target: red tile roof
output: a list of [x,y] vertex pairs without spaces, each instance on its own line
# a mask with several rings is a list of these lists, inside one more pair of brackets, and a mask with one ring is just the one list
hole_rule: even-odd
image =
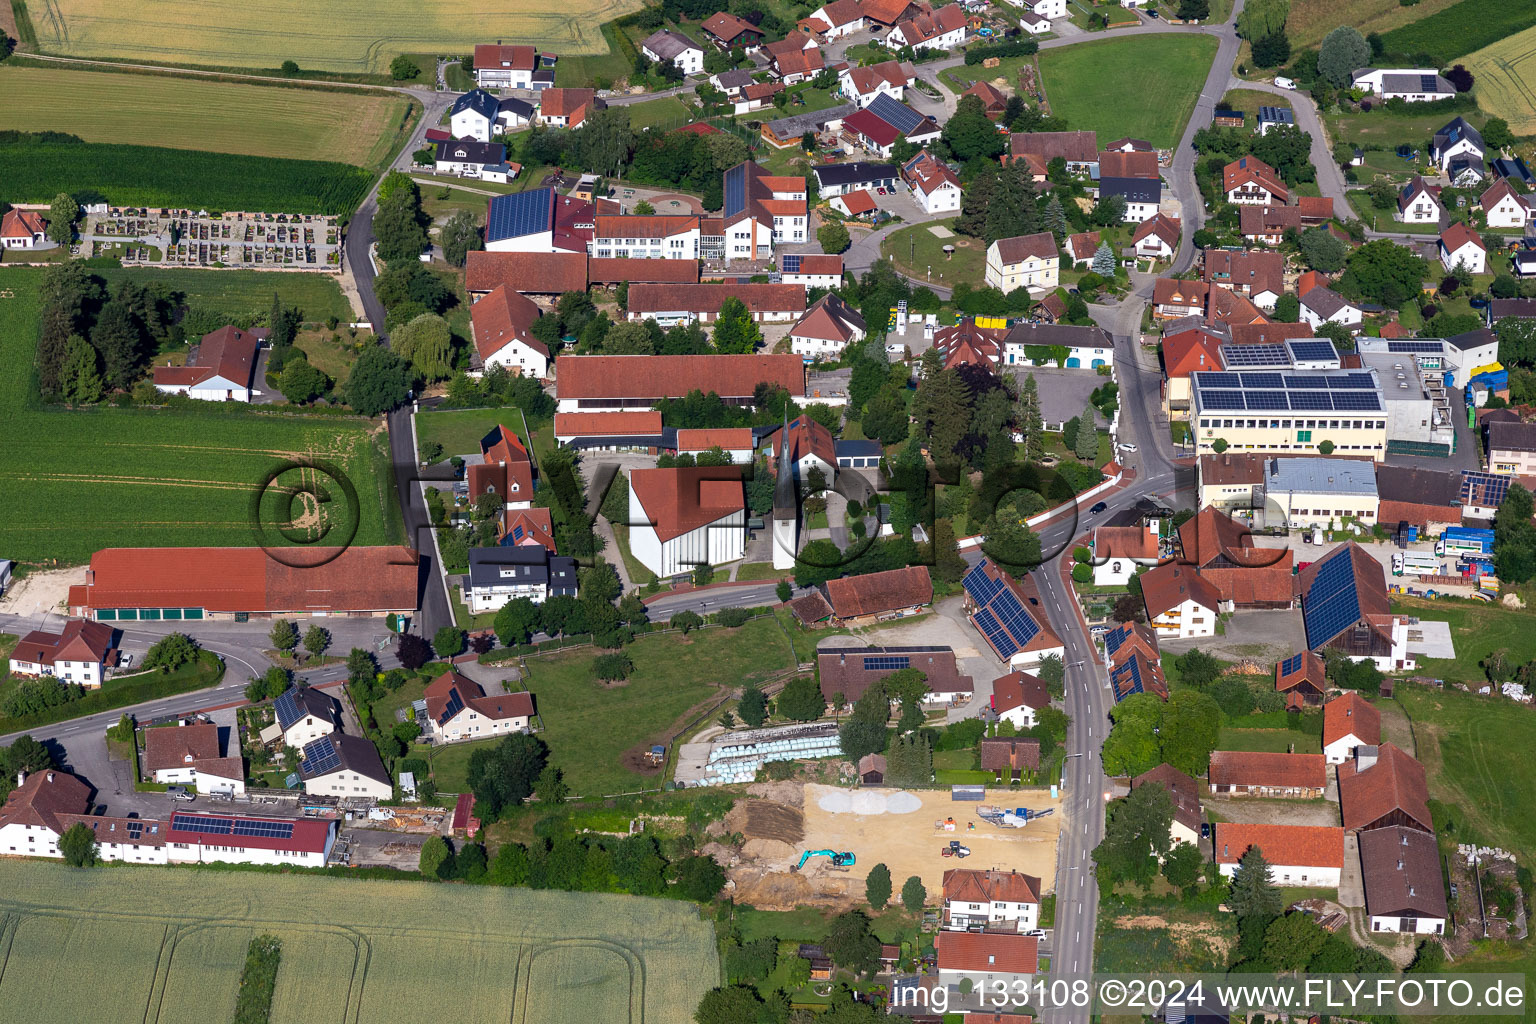
[[216,759],[220,757],[219,727],[212,723],[197,723],[179,726],[167,726],[145,730],[144,755],[145,770],[151,772],[187,766],[197,761]]
[[233,326],[226,326],[204,336],[201,340],[195,357],[186,367],[160,367],[155,369],[154,378],[157,383],[178,386],[195,386],[218,376],[246,389],[251,386],[258,350],[262,341],[268,336],[268,328],[259,328],[243,331]]
[[877,209],[877,205],[867,190],[858,190],[838,197],[851,216],[857,216]]
[[[199,847],[205,844],[244,849],[284,850],[302,853],[323,853],[327,848],[336,825],[336,819],[277,819],[246,815],[240,816],[179,811],[172,817],[171,826],[164,831],[165,842]],[[229,834],[236,821],[280,820],[292,824],[292,836],[283,838],[255,835]],[[219,833],[178,829],[173,826],[180,819],[226,822],[231,827]]]
[[803,312],[807,306],[805,286],[798,284],[727,284],[723,283],[667,284],[636,283],[631,285],[628,296],[628,311],[632,314],[681,311],[712,315],[717,313],[726,298],[738,297],[754,313],[786,312]]
[[1157,153],[1148,151],[1106,151],[1099,154],[1100,178],[1125,178],[1157,180],[1160,176]]
[[1319,694],[1325,693],[1328,686],[1323,659],[1310,651],[1304,651],[1292,672],[1286,673],[1284,669],[1288,659],[1283,659],[1275,664],[1275,687],[1278,692],[1287,693],[1300,688],[1314,690]]
[[957,4],[951,4],[929,12],[919,12],[908,17],[897,26],[901,31],[907,45],[917,47],[942,35],[963,28],[966,23],[966,12]]
[[1293,227],[1298,229],[1302,226],[1301,207],[1282,205],[1269,205],[1243,204],[1240,209],[1240,231],[1245,237],[1252,238],[1283,235],[1286,229]]
[[799,275],[831,275],[841,277],[843,270],[843,256],[838,254],[802,254],[799,259]]
[[1169,690],[1158,659],[1148,657],[1143,651],[1137,650],[1117,657],[1109,673],[1109,682],[1117,703],[1137,693],[1138,683],[1141,693],[1154,695],[1165,701],[1169,699]]
[[29,238],[46,231],[46,223],[39,212],[11,208],[0,220],[0,237],[11,238]]
[[595,220],[594,239],[628,238],[666,238],[697,229],[698,225],[698,216],[678,215],[630,215],[597,216]]
[[447,708],[452,694],[456,689],[461,701],[465,706],[490,719],[497,720],[532,716],[534,712],[532,695],[526,691],[486,697],[481,686],[451,668],[433,680],[424,691],[428,714],[435,721],[440,721]]
[[501,495],[506,502],[531,501],[534,489],[532,462],[522,442],[512,430],[504,425],[497,425],[481,441],[482,464],[470,466],[467,475],[468,490],[471,500],[488,491]]
[[1194,778],[1165,763],[1134,778],[1131,782],[1132,791],[1145,784],[1154,783],[1162,785],[1168,792],[1174,803],[1176,820],[1198,835],[1204,819],[1201,803],[1199,784]]
[[30,774],[6,799],[0,810],[0,829],[15,824],[47,828],[60,835],[69,826],[61,821],[61,815],[82,813],[87,810],[91,789],[82,779],[61,770],[50,769]]
[[1234,324],[1229,325],[1234,344],[1247,344],[1272,343],[1313,336],[1311,327],[1305,323],[1271,322],[1273,323]]
[[630,474],[630,488],[663,543],[742,511],[746,505],[741,471],[732,467],[686,467],[677,468],[633,469]]
[[980,99],[988,116],[994,118],[1002,113],[1007,103],[1007,97],[999,90],[987,82],[978,80],[962,93],[961,98],[972,94]]
[[1038,938],[1014,933],[941,931],[934,937],[939,970],[1000,973],[1033,974],[1037,968]]
[[549,354],[547,346],[531,334],[531,326],[540,317],[540,310],[530,299],[503,284],[498,286],[471,307],[471,325],[475,346],[482,360],[488,360],[508,345],[517,342],[547,358]]
[[1209,287],[1205,282],[1191,279],[1158,278],[1154,283],[1153,303],[1158,306],[1169,305],[1201,309],[1206,303]]
[[1155,567],[1140,576],[1143,598],[1148,618],[1153,619],[1180,606],[1187,600],[1192,600],[1214,611],[1218,608],[1221,596],[1215,586],[1202,578],[1191,565],[1169,562]]
[[567,117],[579,120],[584,118],[585,113],[595,99],[595,90],[588,88],[548,88],[539,93],[539,109],[541,117]]
[[843,119],[844,129],[862,136],[881,148],[892,146],[903,135],[899,130],[866,108],[861,108]]
[[1181,229],[1181,220],[1159,213],[1138,225],[1131,241],[1136,244],[1150,236],[1155,235],[1170,248],[1176,250]]
[[982,770],[991,771],[1034,770],[1040,767],[1040,742],[1035,737],[985,737],[980,742],[980,759]]
[[887,25],[894,25],[908,10],[912,5],[910,0],[861,0],[860,5],[863,16],[868,19]]
[[1022,671],[1016,671],[994,679],[990,706],[992,711],[999,714],[1026,706],[1035,711],[1050,705],[1051,699],[1047,685],[1036,676]]
[[698,283],[700,275],[700,263],[696,260],[621,258],[592,258],[587,261],[587,275],[591,284],[605,284],[626,281],[633,283]]
[[107,663],[116,659],[111,654],[114,629],[103,623],[73,618],[65,623],[59,633],[37,630],[30,631],[16,645],[11,653],[11,661],[48,665],[63,661]]
[[1267,291],[1279,295],[1284,293],[1285,257],[1279,253],[1260,250],[1236,253],[1217,249],[1207,249],[1204,256],[1203,267],[1204,281],[1214,286],[1233,288],[1251,295]]
[[825,60],[820,48],[798,49],[779,54],[775,61],[778,72],[785,76],[797,74],[802,75],[814,75],[825,67]]
[[998,239],[995,243],[998,248],[999,257],[1005,265],[1018,264],[1032,257],[1042,260],[1057,259],[1058,250],[1055,238],[1049,231],[1035,234]]
[[1166,376],[1171,379],[1186,377],[1195,371],[1217,371],[1223,368],[1220,349],[1224,339],[1202,328],[1191,328],[1164,336],[1162,345]]
[[1274,788],[1301,788],[1324,789],[1327,784],[1326,762],[1323,754],[1301,754],[1278,752],[1214,751],[1210,754],[1209,779],[1212,786],[1223,785]]
[[[1357,768],[1357,761],[1348,761],[1338,767],[1340,804],[1344,828],[1351,830],[1375,828],[1379,824],[1405,824],[1433,832],[1432,816],[1428,807],[1427,775],[1423,765],[1394,744],[1387,742],[1378,747],[1376,763],[1362,771]],[[1389,816],[1397,820],[1381,821]]]
[[1009,902],[1014,903],[1039,903],[1041,894],[1041,882],[1039,878],[1015,871],[968,869],[950,869],[942,874],[943,899],[971,903]]
[[[807,455],[813,455],[830,466],[836,467],[835,443],[828,428],[803,413],[789,422],[787,440],[791,460],[797,462]],[[772,442],[775,453],[784,442],[783,437],[774,437]]]
[[749,22],[729,12],[717,12],[702,23],[701,28],[707,33],[724,42],[730,42],[744,33],[762,38],[763,32]]
[[501,538],[511,537],[510,543],[515,546],[538,544],[553,554],[558,550],[552,532],[552,516],[550,510],[545,507],[505,511],[501,533]]
[[1250,847],[1258,847],[1269,864],[1276,865],[1342,869],[1344,856],[1344,829],[1340,827],[1274,824],[1251,824],[1220,822],[1215,824],[1214,846],[1216,863],[1221,864],[1237,864]]
[[1334,213],[1334,200],[1325,196],[1299,196],[1297,204],[1303,221],[1313,223],[1322,223],[1332,220]]
[[1352,691],[1328,701],[1324,706],[1324,719],[1322,741],[1325,747],[1352,734],[1363,745],[1375,746],[1380,744],[1381,730],[1381,712],[1357,693]]
[[652,410],[632,412],[556,413],[554,419],[554,433],[557,438],[580,436],[619,436],[660,435],[663,425],[661,412]]
[[1257,185],[1267,190],[1283,204],[1288,197],[1288,190],[1278,173],[1273,167],[1253,156],[1244,156],[1226,165],[1223,170],[1223,190],[1227,192],[1246,185]]
[[[750,398],[759,382],[788,390],[794,398],[805,395],[805,370],[801,356],[789,353],[756,355],[594,355],[561,357],[556,391],[561,400],[635,397],[656,399],[682,397],[692,390],[716,393],[725,399]],[[631,303],[636,289],[631,287]]]
[[830,605],[838,617],[845,619],[925,605],[933,600],[933,588],[928,569],[924,566],[910,566],[887,571],[828,580],[824,586]]
[[1066,252],[1076,260],[1087,260],[1092,258],[1101,243],[1101,234],[1097,231],[1071,234],[1066,242]]
[[1070,163],[1095,163],[1098,159],[1096,133],[1092,131],[1066,131],[1062,132],[1043,132],[1015,133],[1009,136],[1010,157],[1019,159],[1033,155],[1048,163],[1052,158],[1060,157]]
[[474,65],[477,70],[492,70],[505,68],[530,71],[537,67],[538,57],[536,48],[530,45],[479,44],[474,47]]
[[465,287],[469,293],[487,293],[502,284],[519,293],[558,294],[566,292],[584,292],[587,288],[587,257],[579,253],[511,253],[472,251],[466,256]]
[[200,607],[209,612],[270,612],[274,613],[403,611],[417,608],[418,553],[395,546],[341,548],[330,547],[275,548],[272,554],[260,548],[112,548],[96,551],[91,560],[83,606],[89,608]]
[[1454,254],[1465,245],[1470,244],[1486,252],[1486,248],[1478,235],[1463,222],[1456,222],[1447,227],[1440,235],[1440,243],[1448,253]]
[[716,446],[727,452],[735,450],[751,450],[754,446],[753,433],[750,427],[738,428],[698,429],[678,429],[677,434],[678,452],[693,452],[704,451]]
[[1098,527],[1093,534],[1093,554],[1098,559],[1120,558],[1141,559],[1156,559],[1159,554],[1159,539],[1157,529],[1151,526],[1126,526],[1122,527]]

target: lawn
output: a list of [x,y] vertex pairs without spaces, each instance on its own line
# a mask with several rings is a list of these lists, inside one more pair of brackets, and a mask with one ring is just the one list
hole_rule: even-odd
[[1467,600],[1443,599],[1430,600],[1403,597],[1393,599],[1392,610],[1397,613],[1418,616],[1425,620],[1441,620],[1449,623],[1456,654],[1454,659],[1419,659],[1417,674],[1457,681],[1482,684],[1487,681],[1479,663],[1495,650],[1508,650],[1511,664],[1520,665],[1536,659],[1536,636],[1530,612]]
[[[894,258],[898,268],[919,281],[930,279],[934,284],[947,287],[964,280],[980,287],[985,280],[986,245],[983,240],[950,232],[947,237],[939,237],[932,229],[939,225],[926,223],[898,230],[881,241],[881,256]],[[944,251],[944,245],[953,245],[955,249],[952,259]]]
[[1160,148],[1173,148],[1181,137],[1209,71],[1218,41],[1208,36],[1170,34],[1112,39],[1043,51],[1039,56],[1043,86],[1054,114],[1065,119],[1073,129],[1097,131],[1101,140],[1128,136],[1145,139]]
[[997,86],[1000,81],[1010,91],[1017,91],[1019,79],[1018,69],[1035,61],[1035,55],[1002,58],[996,68],[984,68],[979,65],[964,65],[944,70],[939,73],[939,80],[957,95],[979,80],[985,80]]
[[794,571],[775,569],[771,562],[757,562],[743,564],[738,567],[735,579],[739,581],[762,580],[777,580],[783,578],[792,578]]
[[591,797],[660,786],[661,776],[635,773],[623,764],[625,752],[676,739],[671,733],[728,688],[763,680],[794,667],[790,646],[774,617],[761,617],[737,629],[713,629],[684,637],[674,634],[643,636],[624,649],[634,663],[634,671],[622,685],[609,687],[597,682],[591,668],[595,653],[591,648],[527,660],[528,676],[521,684],[533,693],[546,730],[541,735],[550,746],[552,763],[563,769],[574,794]]
[[[444,456],[478,454],[480,440],[498,425],[503,425],[517,433],[527,443],[524,433],[524,417],[516,407],[509,406],[498,408],[423,412],[415,417],[418,444],[424,445],[434,440],[443,446]],[[533,453],[536,460],[542,450],[537,435],[533,444]],[[539,430],[539,423],[535,419],[526,425],[538,434],[548,434]]]
[[339,386],[344,383],[358,354],[349,332],[343,328],[339,333],[327,330],[303,331],[296,336],[294,344],[305,354],[309,363],[326,374]]
[[1292,0],[1289,16],[1286,20],[1286,31],[1294,50],[1317,46],[1328,32],[1341,25],[1353,25],[1363,34],[1388,31],[1426,17],[1455,4],[1456,0],[1423,0],[1411,6],[1405,6],[1398,0]]
[[0,91],[9,101],[0,107],[0,129],[68,132],[91,142],[142,144],[147,141],[169,148],[235,153],[253,156],[331,160],[371,167],[380,166],[397,147],[412,102],[399,94],[358,90],[291,88],[159,74],[126,74],[0,65]]
[[635,131],[657,128],[665,130],[680,127],[693,120],[692,113],[686,104],[676,97],[665,97],[629,106],[630,126]]
[[1250,117],[1249,126],[1256,126],[1256,117],[1260,106],[1278,106],[1290,108],[1291,104],[1282,97],[1256,90],[1234,89],[1225,94],[1220,104],[1222,108],[1245,112]]
[[[1456,115],[1444,113],[1396,112],[1378,108],[1365,113],[1330,114],[1326,117],[1330,138],[1355,145],[1370,144],[1387,147],[1393,151],[1399,144],[1408,144],[1419,150],[1421,159],[1428,160],[1427,146],[1431,135]],[[1468,111],[1462,114],[1473,126],[1481,128],[1487,116],[1477,111]],[[1399,161],[1406,167],[1407,161]]]
[[1217,749],[1237,751],[1282,752],[1313,753],[1322,753],[1320,736],[1289,729],[1251,729],[1225,724],[1220,731]]
[[625,524],[610,524],[614,532],[616,545],[625,568],[625,572],[631,582],[637,585],[649,581],[654,573],[635,558],[629,544],[629,526]]
[[[106,407],[73,411],[38,407],[32,368],[38,332],[40,270],[17,268],[7,271],[4,283],[11,297],[0,298],[0,436],[27,441],[0,448],[0,550],[20,561],[85,562],[96,549],[111,546],[248,546],[256,542],[249,511],[253,493],[271,471],[296,458],[323,458],[350,480],[358,495],[354,544],[380,544],[399,540],[387,511],[398,507],[388,475],[387,437],[359,418],[260,413],[236,404],[192,403],[188,408],[143,410]],[[268,281],[265,298],[245,311],[266,311],[272,288],[282,290],[286,275],[251,273]]]
[[53,0],[45,6],[39,2],[33,20],[42,52],[85,57],[119,57],[167,63],[222,67],[272,67],[289,58],[304,68],[356,74],[381,73],[399,53],[466,53],[476,44],[501,38],[539,46],[562,56],[603,53],[608,48],[601,26],[640,6],[632,0],[578,0],[576,7],[517,3],[489,9],[470,0],[430,0],[426,4],[394,0],[339,0],[319,6],[299,0],[280,0],[262,5],[234,4],[211,7],[193,0],[161,0],[151,11],[94,0]]
[[1375,230],[1386,232],[1401,232],[1431,236],[1438,236],[1440,230],[1437,224],[1400,222],[1393,219],[1391,209],[1383,210],[1375,208],[1366,192],[1362,190],[1354,190],[1346,193],[1346,197],[1352,207],[1360,216],[1365,224]]
[[1463,62],[1475,76],[1477,84],[1476,94],[1479,106],[1485,112],[1505,118],[1516,135],[1536,135],[1536,95],[1531,84],[1536,81],[1536,28],[1528,28],[1468,55]]
[[332,316],[349,323],[355,314],[341,291],[335,276],[323,273],[174,268],[160,269],[136,268],[101,268],[91,271],[105,280],[111,290],[125,280],[147,285],[158,285],[186,294],[189,305],[205,307],[237,315],[255,311],[268,312],[275,292],[286,307],[297,307],[306,321],[321,322]]

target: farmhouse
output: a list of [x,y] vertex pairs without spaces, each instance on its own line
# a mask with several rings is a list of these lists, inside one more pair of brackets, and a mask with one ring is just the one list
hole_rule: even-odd
[[727,298],[735,297],[745,303],[752,319],[760,323],[792,321],[806,311],[806,290],[803,285],[761,283],[747,284],[699,283],[695,284],[634,284],[629,288],[627,311],[628,319],[633,321],[652,319],[664,327],[696,322],[711,323],[718,318],[721,306]]
[[[773,55],[773,67],[783,86],[791,86],[812,79],[824,69],[826,65],[824,56],[819,48],[812,44],[805,48],[787,48]],[[786,47],[793,40],[785,40]]]
[[182,394],[198,400],[250,402],[253,393],[252,384],[258,351],[270,334],[267,328],[239,329],[233,326],[226,326],[204,336],[184,366],[165,366],[153,368],[153,381],[157,390],[166,394]]
[[990,710],[997,720],[1009,722],[1019,729],[1033,728],[1036,723],[1036,712],[1051,705],[1051,698],[1046,684],[1036,676],[1020,671],[1015,671],[995,679],[989,705]]
[[1287,229],[1302,230],[1303,220],[1300,206],[1290,206],[1282,204],[1260,205],[1249,205],[1240,206],[1239,217],[1239,229],[1245,240],[1271,245],[1280,245]]
[[896,25],[887,38],[890,46],[924,47],[929,49],[950,50],[962,44],[965,40],[967,27],[965,13],[959,4],[951,4],[931,11],[919,11]]
[[982,102],[984,111],[989,119],[996,121],[1002,116],[1005,111],[1007,103],[1007,96],[990,83],[983,81],[976,81],[960,95],[961,100],[966,96],[974,95]]
[[1014,668],[1036,665],[1047,655],[1064,656],[1064,645],[1048,626],[1035,582],[1029,576],[1019,579],[986,558],[965,574],[963,585],[966,595],[964,606],[971,621],[1000,660]]
[[514,544],[471,549],[469,553],[469,570],[464,589],[466,604],[472,615],[496,612],[513,599],[525,597],[535,604],[541,604],[551,596],[561,595],[576,596],[578,585],[575,559],[551,554],[542,544]]
[[666,355],[562,356],[557,387],[558,412],[649,411],[658,399],[683,397],[691,390],[717,394],[727,405],[753,405],[759,383],[786,390],[795,398],[804,397],[806,390],[804,365],[801,356],[790,354]]
[[1356,661],[1371,660],[1383,671],[1412,668],[1415,660],[1407,651],[1406,620],[1391,614],[1382,564],[1351,540],[1340,545],[1300,571],[1298,581],[1308,648],[1317,652],[1329,647]]
[[692,571],[702,564],[718,566],[741,559],[745,555],[746,532],[745,494],[739,469],[731,467],[688,467],[680,468],[635,469],[630,472],[630,545],[635,558],[662,579]]
[[93,554],[85,584],[69,588],[69,612],[103,621],[232,619],[242,615],[260,618],[307,616],[311,614],[382,617],[392,613],[411,615],[417,607],[419,554],[409,548],[353,546],[343,549],[332,547],[260,548],[108,548]]
[[690,39],[678,32],[670,30],[658,30],[642,41],[641,52],[653,62],[674,64],[686,75],[701,73],[704,69],[704,50]]
[[588,286],[588,258],[584,253],[568,252],[553,253],[497,252],[475,250],[466,254],[465,289],[475,304],[499,286],[524,295],[557,296],[569,291],[585,291]]
[[730,50],[738,47],[750,50],[760,45],[765,34],[755,26],[741,18],[728,12],[718,12],[704,21],[700,27],[707,36],[722,50]]
[[1327,784],[1326,764],[1323,755],[1270,752],[1214,751],[1210,755],[1209,780],[1212,793],[1249,796],[1314,798],[1322,796]]
[[1098,174],[1098,150],[1095,131],[1067,131],[1063,132],[1042,132],[1014,133],[1009,136],[1009,151],[1005,156],[1005,162],[1024,161],[1038,183],[1045,180],[1051,159],[1062,158],[1071,173],[1091,176]]
[[1428,805],[1427,776],[1423,765],[1394,744],[1387,742],[1378,747],[1358,746],[1352,759],[1340,764],[1337,770],[1342,821],[1345,829],[1363,833],[1376,829],[1398,826],[1433,833],[1433,822]]
[[916,614],[932,602],[934,588],[926,566],[910,566],[903,568],[856,576],[848,576],[826,581],[821,589],[839,623],[855,626]]
[[1219,822],[1214,825],[1213,844],[1216,862],[1222,875],[1229,878],[1233,876],[1242,857],[1251,848],[1258,848],[1269,865],[1269,877],[1273,885],[1327,888],[1338,888],[1343,865],[1344,851],[1344,829],[1336,826],[1320,826],[1269,824],[1246,824]]
[[1131,781],[1131,791],[1146,784],[1159,784],[1169,793],[1174,805],[1174,817],[1171,827],[1171,838],[1175,842],[1199,843],[1204,823],[1204,816],[1199,794],[1200,786],[1195,779],[1165,763],[1138,776]]
[[362,737],[352,736],[335,731],[305,744],[301,751],[300,772],[305,792],[311,795],[330,795],[348,799],[388,800],[393,796],[393,778],[383,763],[372,741]]
[[821,33],[829,40],[856,33],[864,27],[864,15],[857,0],[832,0],[832,2],[824,4],[811,14],[810,18],[822,23]]
[[836,705],[839,698],[849,707],[874,683],[896,671],[914,667],[926,674],[930,697],[946,700],[958,695],[968,696],[974,692],[973,679],[960,673],[954,650],[948,647],[928,646],[906,647],[846,647],[822,649],[817,654],[819,684],[823,695],[829,704]]
[[98,857],[106,861],[126,861],[132,863],[166,863],[162,822],[152,820],[87,816],[91,787],[78,777],[60,770],[47,770],[23,775],[0,808],[0,855],[62,858],[56,843],[64,832],[79,822],[95,831]]
[[848,115],[843,121],[844,129],[843,136],[844,148],[850,152],[861,148],[883,159],[890,159],[897,143],[903,139],[915,145],[925,145],[939,138],[940,130],[936,121],[919,113],[909,106],[887,95],[877,95],[867,106]]
[[913,65],[891,60],[869,66],[844,68],[839,75],[839,90],[842,96],[859,108],[867,107],[879,96],[884,95],[899,102],[904,98],[905,90],[915,79],[916,73]]
[[1325,757],[1330,764],[1343,764],[1353,759],[1360,747],[1378,747],[1381,737],[1381,715],[1379,710],[1357,693],[1352,691],[1334,698],[1324,705],[1323,747]]
[[1022,287],[1034,290],[1054,289],[1058,286],[1060,258],[1055,238],[1050,232],[999,239],[989,245],[986,252],[985,283],[1006,293]]
[[1443,934],[1448,913],[1437,842],[1434,834],[1394,825],[1365,832],[1358,837],[1366,907],[1372,931],[1414,934]]
[[928,214],[960,210],[962,189],[959,179],[948,166],[934,157],[925,149],[902,165],[902,178],[909,188],[915,202]]
[[1202,577],[1192,565],[1170,562],[1155,567],[1142,574],[1140,580],[1147,617],[1158,638],[1180,638],[1213,636],[1220,607],[1220,593],[1216,586]]
[[67,684],[76,684],[88,689],[96,689],[102,685],[108,668],[117,665],[116,630],[99,622],[71,619],[64,624],[58,633],[41,630],[29,631],[15,646],[10,655],[9,672],[16,677],[51,677]]
[[210,722],[177,725],[146,729],[144,733],[143,769],[156,783],[194,786],[200,793],[233,796],[245,793],[245,773],[242,758],[238,756],[223,757],[219,726]]
[[468,496],[472,502],[487,493],[501,496],[504,501],[504,511],[531,509],[534,487],[532,462],[521,441],[513,431],[503,425],[498,424],[480,440],[481,462],[468,466],[467,479]]
[[588,88],[548,88],[541,92],[539,99],[539,118],[542,123],[553,127],[578,128],[590,114],[606,106],[605,102],[596,96],[595,90]]
[[479,684],[450,669],[432,681],[424,692],[430,735],[434,743],[449,743],[486,738],[491,736],[530,731],[535,712],[532,695],[525,691],[487,697]]
[[46,221],[39,212],[12,208],[6,212],[0,220],[0,248],[23,250],[36,248],[44,243],[46,236]]
[[935,940],[939,981],[947,985],[959,985],[962,979],[969,979],[976,988],[994,992],[1000,982],[1008,992],[1015,982],[1028,981],[1037,971],[1038,940],[1035,936],[1010,933],[944,930],[938,933]]
[[319,737],[330,734],[339,728],[339,718],[335,701],[321,690],[311,687],[290,687],[274,701],[276,731],[263,732],[262,740],[281,738],[286,747],[301,748]]
[[502,283],[471,307],[471,333],[482,371],[501,366],[516,374],[543,378],[548,375],[549,353],[547,346],[532,334],[532,325],[540,317],[540,310],[530,299]]
[[1177,251],[1178,242],[1181,226],[1181,220],[1158,213],[1139,224],[1133,235],[1132,242],[1137,255],[1158,260],[1171,260]]
[[1027,932],[1036,929],[1042,889],[1041,879],[1015,871],[964,869],[951,869],[943,873],[943,926],[945,930],[964,931],[980,928],[995,932]]

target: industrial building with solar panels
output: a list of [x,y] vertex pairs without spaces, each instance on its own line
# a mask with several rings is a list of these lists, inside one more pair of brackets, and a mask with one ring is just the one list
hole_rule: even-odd
[[1380,382],[1375,372],[1342,370],[1294,371],[1198,371],[1191,374],[1192,410],[1198,454],[1217,452],[1216,441],[1225,441],[1222,450],[1257,452],[1315,452],[1324,441],[1332,443],[1332,453],[1362,455],[1381,462],[1387,452],[1387,416]]

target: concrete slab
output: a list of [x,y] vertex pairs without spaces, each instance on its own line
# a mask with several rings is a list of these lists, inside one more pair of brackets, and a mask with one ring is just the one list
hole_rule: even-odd
[[1409,654],[1427,658],[1452,659],[1456,656],[1449,623],[1444,621],[1420,620],[1418,624],[1409,628],[1407,638],[1407,649]]
[[930,233],[939,238],[947,238],[954,237],[954,232],[942,225],[932,225],[927,229]]

